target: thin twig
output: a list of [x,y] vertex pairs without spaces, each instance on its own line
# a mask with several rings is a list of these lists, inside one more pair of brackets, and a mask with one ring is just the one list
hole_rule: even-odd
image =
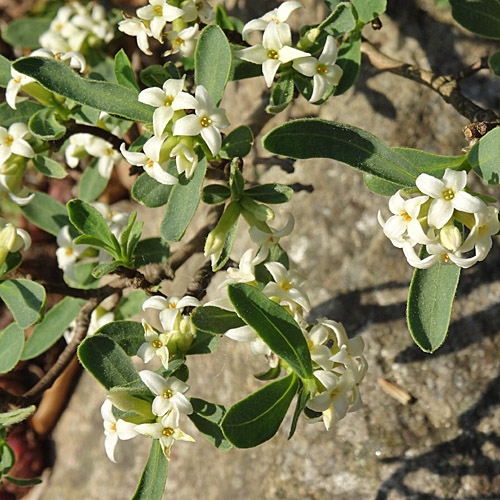
[[447,78],[450,80],[460,81],[474,75],[479,71],[483,69],[489,69],[488,61],[488,57],[484,56],[474,63],[461,70],[456,73],[448,75]]
[[215,273],[212,270],[211,260],[207,260],[196,272],[191,282],[188,286],[186,291],[186,295],[192,296],[200,300],[206,295],[208,287]]
[[481,108],[466,97],[461,93],[458,80],[447,76],[441,76],[437,75],[431,71],[396,60],[384,54],[368,41],[363,41],[361,45],[361,50],[368,58],[373,66],[380,70],[390,72],[424,85],[430,88],[436,92],[442,97],[444,101],[452,105],[458,113],[465,117],[471,122],[484,121],[494,121],[498,119],[497,115],[493,111]]
[[101,138],[111,143],[115,149],[119,150],[122,143],[126,142],[125,140],[118,137],[114,135],[110,132],[106,130],[99,127],[83,124],[75,124],[70,125],[67,129],[63,137],[51,143],[55,150],[59,150],[60,148],[67,139],[73,135],[79,133],[85,133],[93,135]]

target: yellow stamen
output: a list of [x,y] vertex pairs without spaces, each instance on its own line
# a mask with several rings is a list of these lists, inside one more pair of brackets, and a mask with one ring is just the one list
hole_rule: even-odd
[[167,389],[163,392],[162,397],[166,399],[170,399],[173,395],[173,391],[171,389]]
[[173,435],[175,430],[170,427],[167,427],[162,430],[162,435],[166,437],[169,437]]
[[455,195],[454,191],[451,189],[447,189],[443,191],[442,194],[443,199],[447,201],[452,201],[450,200],[454,199]]
[[162,347],[163,345],[163,343],[159,340],[155,340],[152,342],[152,346],[156,349],[158,349]]

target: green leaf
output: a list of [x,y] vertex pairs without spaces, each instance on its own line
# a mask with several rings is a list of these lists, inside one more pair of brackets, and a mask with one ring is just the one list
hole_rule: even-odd
[[18,423],[24,420],[30,416],[34,413],[36,409],[36,405],[32,405],[24,408],[15,409],[5,413],[0,413],[0,427],[6,427]]
[[231,159],[237,157],[245,157],[250,151],[253,145],[254,140],[252,131],[249,127],[242,125],[233,130],[233,131],[224,138],[219,155],[222,158]]
[[151,65],[141,71],[139,76],[142,83],[148,87],[162,87],[165,81],[171,77],[163,66],[159,65]]
[[215,11],[215,24],[219,26],[224,30],[234,31],[235,27],[234,26],[221,4],[217,4]]
[[198,398],[190,398],[190,401],[193,408],[193,413],[188,416],[196,427],[207,439],[212,444],[219,449],[226,450],[232,448],[231,443],[224,436],[220,427],[221,422],[226,412],[226,408],[224,406],[208,402]]
[[206,159],[202,158],[199,162],[191,178],[187,180],[183,175],[179,179],[179,183],[173,186],[172,190],[167,203],[165,215],[162,221],[160,229],[160,236],[165,240],[169,242],[177,241],[182,237],[198,206],[200,199],[202,186],[207,166]]
[[359,20],[366,24],[376,18],[386,10],[386,0],[351,0],[357,12]]
[[420,172],[406,159],[392,150],[375,136],[361,129],[347,125],[315,119],[302,119],[286,123],[274,129],[265,136],[263,140],[264,147],[271,152],[294,158],[329,158],[337,160],[387,181],[410,187],[415,186],[415,180]]
[[286,269],[289,269],[289,259],[287,254],[279,244],[275,244],[270,248],[269,253],[266,259],[262,262],[255,266],[255,275],[258,287],[261,289],[270,281],[274,281],[272,276],[267,269],[264,264],[268,262],[278,262],[282,264]]
[[[5,88],[8,84],[11,78],[11,63],[9,59],[0,54],[0,87],[1,87]],[[5,125],[1,124],[5,127]]]
[[341,2],[336,6],[334,11],[317,27],[335,38],[337,38],[353,30],[356,26],[356,20],[353,12],[352,5],[348,2]]
[[409,291],[407,313],[407,319],[410,332],[416,344],[425,352],[431,353],[441,346],[447,334],[453,302],[460,275],[460,268],[452,264],[439,263],[428,269],[415,269]]
[[144,332],[144,328],[140,322],[118,320],[107,324],[100,328],[97,333],[109,337],[124,350],[128,356],[135,356],[139,348],[145,341]]
[[33,331],[26,341],[24,347],[21,358],[23,360],[31,359],[36,357],[45,351],[55,343],[63,334],[71,323],[77,316],[81,307],[85,302],[81,299],[66,297],[45,314],[42,321],[36,325]]
[[23,17],[25,18],[16,19],[8,23],[7,27],[2,30],[2,37],[5,42],[15,47],[20,47],[32,49],[40,48],[39,37],[49,29],[52,20],[51,18],[31,17]]
[[96,334],[86,338],[80,345],[78,349],[78,354],[80,361],[87,371],[88,371],[108,390],[113,387],[120,386],[136,381],[139,377],[137,372],[125,351],[114,341],[110,337],[103,335]]
[[452,11],[452,15],[457,22],[470,31],[479,35],[490,38],[500,39],[500,2],[497,0],[450,0]]
[[278,363],[278,366],[270,368],[266,371],[258,374],[253,375],[256,379],[264,381],[271,380],[278,378],[281,372],[281,367]]
[[47,141],[55,140],[61,138],[66,133],[66,129],[56,118],[54,110],[50,108],[44,108],[33,115],[28,123],[29,130],[36,138]]
[[312,377],[312,364],[308,346],[300,327],[286,310],[278,304],[268,298],[261,292],[250,285],[240,283],[228,285],[228,295],[238,314],[244,321],[254,329],[273,352],[289,364],[292,369],[302,378]]
[[67,173],[63,166],[58,162],[46,156],[38,155],[33,158],[33,163],[37,170],[43,174],[48,177],[60,179],[66,177]]
[[488,64],[496,76],[500,76],[500,51],[498,51],[491,55],[488,59]]
[[96,288],[99,284],[99,280],[97,280],[92,276],[92,272],[98,263],[94,262],[77,262],[73,268],[74,279],[69,279],[66,274],[64,278],[70,287],[76,288],[87,289]]
[[136,267],[141,267],[150,264],[158,264],[166,262],[170,254],[169,244],[160,238],[154,237],[155,238],[150,238],[139,241],[134,252],[134,261]]
[[16,104],[16,109],[12,109],[6,102],[0,104],[0,122],[3,127],[7,128],[14,123],[21,122],[27,124],[31,118],[35,113],[44,108],[38,103],[28,100],[26,101],[22,101]]
[[[235,81],[243,79],[258,77],[262,77],[262,66],[258,64],[251,63],[240,59],[236,57],[232,57],[232,64],[229,79],[231,81]],[[232,45],[233,50],[241,49],[244,47]]]
[[225,334],[228,330],[245,326],[245,324],[238,316],[235,312],[230,311],[214,306],[202,306],[195,309],[191,317],[193,324],[197,330],[203,331],[215,335],[220,335]]
[[139,122],[152,122],[152,115],[155,108],[137,101],[137,92],[114,83],[85,79],[79,76],[71,69],[59,61],[37,57],[26,57],[18,60],[12,64],[16,70],[35,79],[44,87],[59,95],[71,99],[76,102],[108,113]]
[[308,392],[302,383],[298,391],[298,396],[294,413],[292,420],[290,431],[288,436],[288,440],[292,438],[295,432],[299,417],[305,408],[307,403],[310,398],[309,390]]
[[204,86],[208,93],[214,105],[217,106],[222,98],[226,84],[228,80],[231,67],[231,50],[225,35],[221,28],[215,25],[211,25],[205,27],[201,32],[197,42],[196,49],[194,57],[195,61],[195,84]]
[[292,75],[288,73],[281,76],[273,88],[270,99],[270,103],[266,108],[266,113],[275,114],[281,112],[290,104],[293,98],[294,90],[294,83]]
[[168,461],[163,452],[159,440],[153,440],[151,450],[149,454],[147,462],[143,471],[136,491],[131,500],[161,500],[163,495],[167,478],[168,468]]
[[127,55],[123,49],[120,49],[116,54],[114,60],[114,73],[116,80],[118,84],[128,88],[138,93],[140,89],[137,83],[134,72],[131,65],[130,61]]
[[291,372],[288,376],[271,383],[232,406],[227,412],[222,421],[221,426],[225,436],[236,448],[248,448],[257,446],[273,437],[279,429],[298,387],[297,380],[295,374]]
[[17,323],[12,323],[0,333],[0,373],[5,373],[13,369],[20,359],[24,343],[24,333],[23,329],[19,327]]
[[[169,185],[161,184],[146,173],[142,173],[137,179],[132,188],[132,197],[138,202],[147,207],[153,208],[165,205],[167,203],[173,187],[173,185]],[[171,165],[169,165],[167,172],[172,174]],[[174,169],[176,172],[175,163],[174,163]]]
[[0,282],[0,297],[5,303],[11,312],[20,328],[24,329],[30,326],[37,321],[45,304],[46,296],[45,289],[38,283],[25,279],[8,279]]
[[142,304],[149,298],[148,294],[141,290],[134,290],[122,297],[113,311],[114,313],[115,321],[124,320],[134,316],[142,312]]
[[4,275],[18,267],[22,261],[22,256],[20,252],[9,252],[5,260],[0,267],[0,277],[3,277]]
[[56,236],[62,227],[70,224],[66,208],[63,204],[57,201],[50,196],[44,193],[36,192],[34,197],[28,205],[20,207],[26,218],[41,229],[51,234]]
[[336,64],[340,66],[343,71],[342,76],[334,92],[336,96],[340,95],[347,91],[354,83],[358,75],[361,62],[361,38],[359,37],[351,37],[342,43],[339,49]]
[[202,201],[207,204],[219,204],[224,202],[231,197],[231,191],[227,186],[219,184],[211,184],[203,188],[202,195]]
[[219,345],[219,341],[218,337],[206,332],[201,331],[197,331],[189,348],[186,354],[189,355],[196,355],[209,354],[215,351]]
[[112,262],[101,263],[103,264],[98,264],[92,271],[92,276],[97,279],[99,279],[108,274],[114,272],[121,264],[122,266],[122,262],[116,261],[110,261]]
[[26,487],[36,485],[42,483],[42,479],[38,478],[18,478],[7,475],[4,475],[4,479],[17,486],[24,487]]
[[84,170],[78,186],[78,197],[84,201],[89,203],[96,200],[103,192],[108,183],[109,179],[100,175],[98,167],[99,158],[95,158]]
[[500,183],[500,128],[497,127],[490,131],[473,146],[469,152],[467,158],[470,165],[480,177],[481,177],[489,184],[496,185]]
[[116,238],[111,232],[103,216],[92,206],[79,199],[74,199],[67,202],[67,207],[70,220],[77,229],[85,235],[95,238],[111,248],[116,250],[119,257],[120,253],[120,247]]
[[0,477],[8,473],[15,463],[15,456],[14,452],[11,447],[4,443],[0,451]]
[[263,185],[258,185],[245,190],[245,195],[250,196],[253,200],[269,204],[279,204],[289,202],[293,194],[293,189],[288,186],[280,184],[265,184]]
[[239,222],[239,216],[227,231],[225,237],[224,244],[220,255],[218,260],[212,265],[212,271],[216,272],[222,268],[226,263],[229,259],[234,243]]
[[74,243],[79,244],[92,246],[97,248],[101,248],[109,253],[114,254],[113,249],[108,245],[104,243],[99,239],[92,236],[85,235],[81,235],[74,239]]
[[177,68],[173,62],[169,61],[167,61],[163,66],[163,67],[166,72],[169,79],[181,79],[181,75],[178,68]]
[[129,264],[132,265],[133,257],[134,252],[139,242],[144,224],[143,222],[135,221],[131,229],[130,235],[128,239],[128,242],[126,254]]

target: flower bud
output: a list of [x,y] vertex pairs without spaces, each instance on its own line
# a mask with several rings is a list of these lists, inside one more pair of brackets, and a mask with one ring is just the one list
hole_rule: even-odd
[[442,245],[448,250],[452,252],[456,252],[462,244],[462,237],[459,229],[450,221],[440,230],[439,234],[439,238]]
[[149,420],[152,420],[156,418],[152,412],[151,407],[151,403],[133,396],[126,390],[120,389],[112,389],[107,397],[116,408],[126,412],[131,411],[143,416]]

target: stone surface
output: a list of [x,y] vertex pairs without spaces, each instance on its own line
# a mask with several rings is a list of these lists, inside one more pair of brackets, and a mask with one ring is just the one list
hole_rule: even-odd
[[[193,430],[198,443],[177,443],[173,450],[165,499],[223,500],[237,498],[252,500],[397,500],[500,499],[500,381],[499,364],[500,350],[498,300],[500,293],[500,253],[496,245],[485,263],[463,272],[447,341],[433,356],[422,353],[412,342],[405,323],[405,303],[412,272],[400,251],[383,236],[376,219],[378,209],[386,210],[387,200],[365,190],[361,174],[345,166],[325,159],[295,162],[295,173],[288,175],[278,167],[254,169],[261,181],[312,184],[314,193],[298,192],[288,206],[279,211],[276,228],[286,220],[285,210],[292,212],[296,220],[295,236],[284,243],[297,268],[309,278],[306,285],[313,307],[311,318],[326,316],[343,322],[352,335],[363,334],[370,369],[361,387],[365,407],[342,421],[327,434],[320,424],[309,425],[301,421],[293,440],[286,441],[291,415],[274,439],[255,449],[219,452]],[[390,74],[382,74],[365,63],[355,88],[329,102],[318,111],[322,118],[348,123],[370,131],[392,146],[414,147],[441,154],[458,154],[465,145],[460,128],[467,122],[430,90]],[[38,493],[40,500],[123,500],[131,497],[147,455],[149,443],[141,438],[119,444],[117,465],[106,460],[99,409],[105,392],[85,373],[54,434],[57,457],[51,478]],[[434,11],[434,1],[389,2],[389,13],[383,16],[384,29],[376,33],[367,28],[365,35],[394,57],[444,73],[453,72],[495,50],[494,42],[481,42],[453,24],[445,11]],[[251,375],[263,369],[263,361],[251,355],[248,347],[223,338],[216,355],[189,359],[191,395],[230,405],[262,385]],[[263,87],[262,79],[232,85],[224,101],[234,125],[254,105]],[[481,73],[464,84],[468,96],[493,109],[500,108],[499,86]],[[317,115],[318,109],[301,99],[291,108],[269,121],[265,131],[289,118]],[[406,407],[386,394],[376,380],[385,377],[408,391],[416,401]],[[247,2],[235,0],[226,4],[250,18],[274,7],[274,2]],[[309,9],[301,22],[315,22],[324,10],[320,2],[307,2],[319,10]],[[189,278],[197,263],[180,273]],[[210,288],[210,297],[216,297],[216,282]],[[257,144],[257,155],[265,154]]]

